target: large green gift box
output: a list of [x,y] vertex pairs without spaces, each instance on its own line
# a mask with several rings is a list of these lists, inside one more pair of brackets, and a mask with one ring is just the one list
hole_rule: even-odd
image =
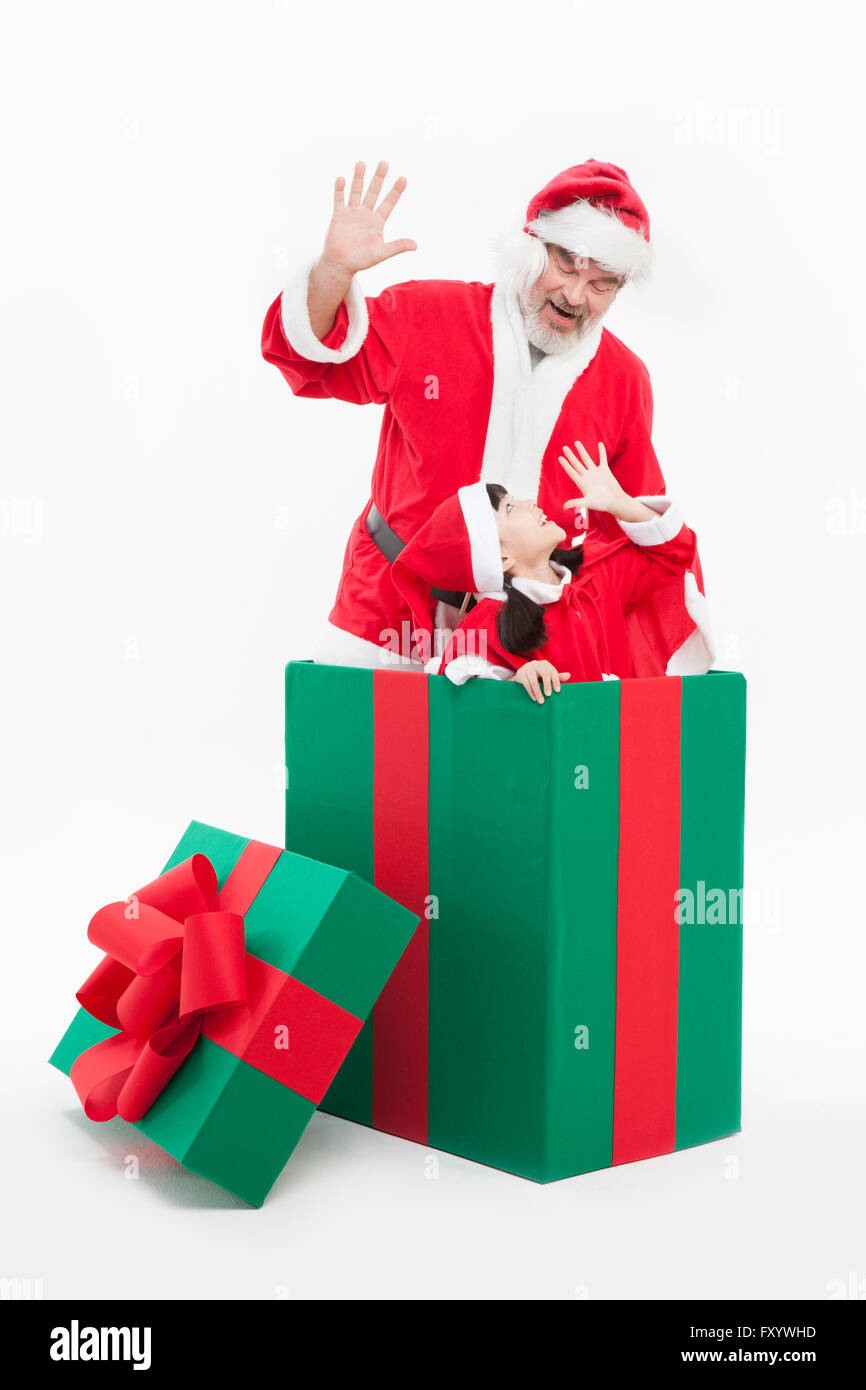
[[543,1182],[713,1141],[740,1130],[745,681],[738,672],[568,684],[538,707],[518,684],[477,679],[457,689],[446,678],[393,669],[361,670],[293,661],[286,670],[287,848],[355,872],[407,907],[421,922],[321,1105],[331,1113]]
[[[192,821],[158,878],[122,903],[111,904],[95,915],[87,932],[93,942],[114,945],[79,992],[81,1007],[49,1060],[74,1081],[87,1113],[96,1120],[137,1115],[135,1127],[186,1167],[224,1187],[254,1206],[262,1205],[416,928],[418,918],[349,871]],[[155,1098],[147,1092],[155,1074],[158,1078]],[[176,1023],[191,1008],[193,1023]]]

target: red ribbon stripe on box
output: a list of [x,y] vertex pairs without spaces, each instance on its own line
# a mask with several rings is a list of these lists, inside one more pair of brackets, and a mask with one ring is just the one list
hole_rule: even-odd
[[[69,1072],[88,1117],[102,1122],[117,1114],[130,1121],[140,1120],[190,1054],[200,1034],[318,1105],[364,1021],[295,979],[245,950],[244,917],[282,851],[258,841],[249,841],[219,893],[215,869],[205,855],[199,853],[171,869],[124,901],[99,909],[88,926],[88,938],[107,953],[76,995],[87,1012],[120,1032],[81,1053]],[[287,1046],[276,1046],[278,1028],[288,1029]]]
[[673,1151],[676,1143],[676,1097],[679,931],[673,910],[680,874],[680,737],[681,679],[665,676],[620,682],[620,809],[617,914],[617,962],[613,1149],[613,1165]]
[[429,721],[427,678],[417,673],[373,670],[374,723],[374,778],[373,801],[375,886],[420,917],[420,923],[376,1003],[373,1014],[373,1077],[372,1118],[374,1127],[423,1143],[428,1139],[428,1061],[429,921],[425,913],[429,871],[428,839]]

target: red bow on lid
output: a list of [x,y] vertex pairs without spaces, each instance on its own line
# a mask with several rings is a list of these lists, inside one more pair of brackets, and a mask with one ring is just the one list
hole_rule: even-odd
[[154,880],[124,902],[111,903],[98,911],[89,923],[88,938],[107,953],[75,996],[91,1015],[122,1031],[81,1053],[69,1072],[89,1119],[105,1121],[117,1114],[129,1121],[140,1120],[189,1055],[200,1033],[202,1016],[245,1005],[247,993],[244,918],[236,912],[219,910],[216,872],[206,855],[198,853]]

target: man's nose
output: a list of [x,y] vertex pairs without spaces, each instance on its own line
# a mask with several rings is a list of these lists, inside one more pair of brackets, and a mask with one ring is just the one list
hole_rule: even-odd
[[587,290],[587,285],[583,283],[576,283],[572,282],[563,287],[563,292],[570,306],[574,308],[583,308],[586,302]]

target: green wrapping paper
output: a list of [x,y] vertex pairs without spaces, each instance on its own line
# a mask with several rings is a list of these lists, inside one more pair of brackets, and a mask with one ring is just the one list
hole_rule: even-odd
[[[300,1138],[325,1087],[337,1069],[417,925],[417,918],[351,873],[193,821],[164,867],[163,874],[197,855],[206,856],[215,871],[222,908],[231,883],[238,884],[243,864],[254,864],[242,886],[248,1001],[242,1007],[208,1015],[189,1055],[134,1127],[189,1169],[213,1181],[254,1206],[260,1206]],[[121,1032],[81,1007],[54,1052],[50,1063],[75,1079],[87,1050]],[[99,1112],[99,1087],[84,1097],[92,1111]],[[184,971],[190,941],[184,935]],[[110,1105],[94,1118],[109,1118]]]
[[715,1140],[740,1129],[745,680],[737,673],[574,684],[537,706],[515,684],[477,680],[457,689],[443,677],[291,663],[286,670],[286,845],[353,871],[418,914],[421,923],[323,1101],[322,1109],[543,1182]]

